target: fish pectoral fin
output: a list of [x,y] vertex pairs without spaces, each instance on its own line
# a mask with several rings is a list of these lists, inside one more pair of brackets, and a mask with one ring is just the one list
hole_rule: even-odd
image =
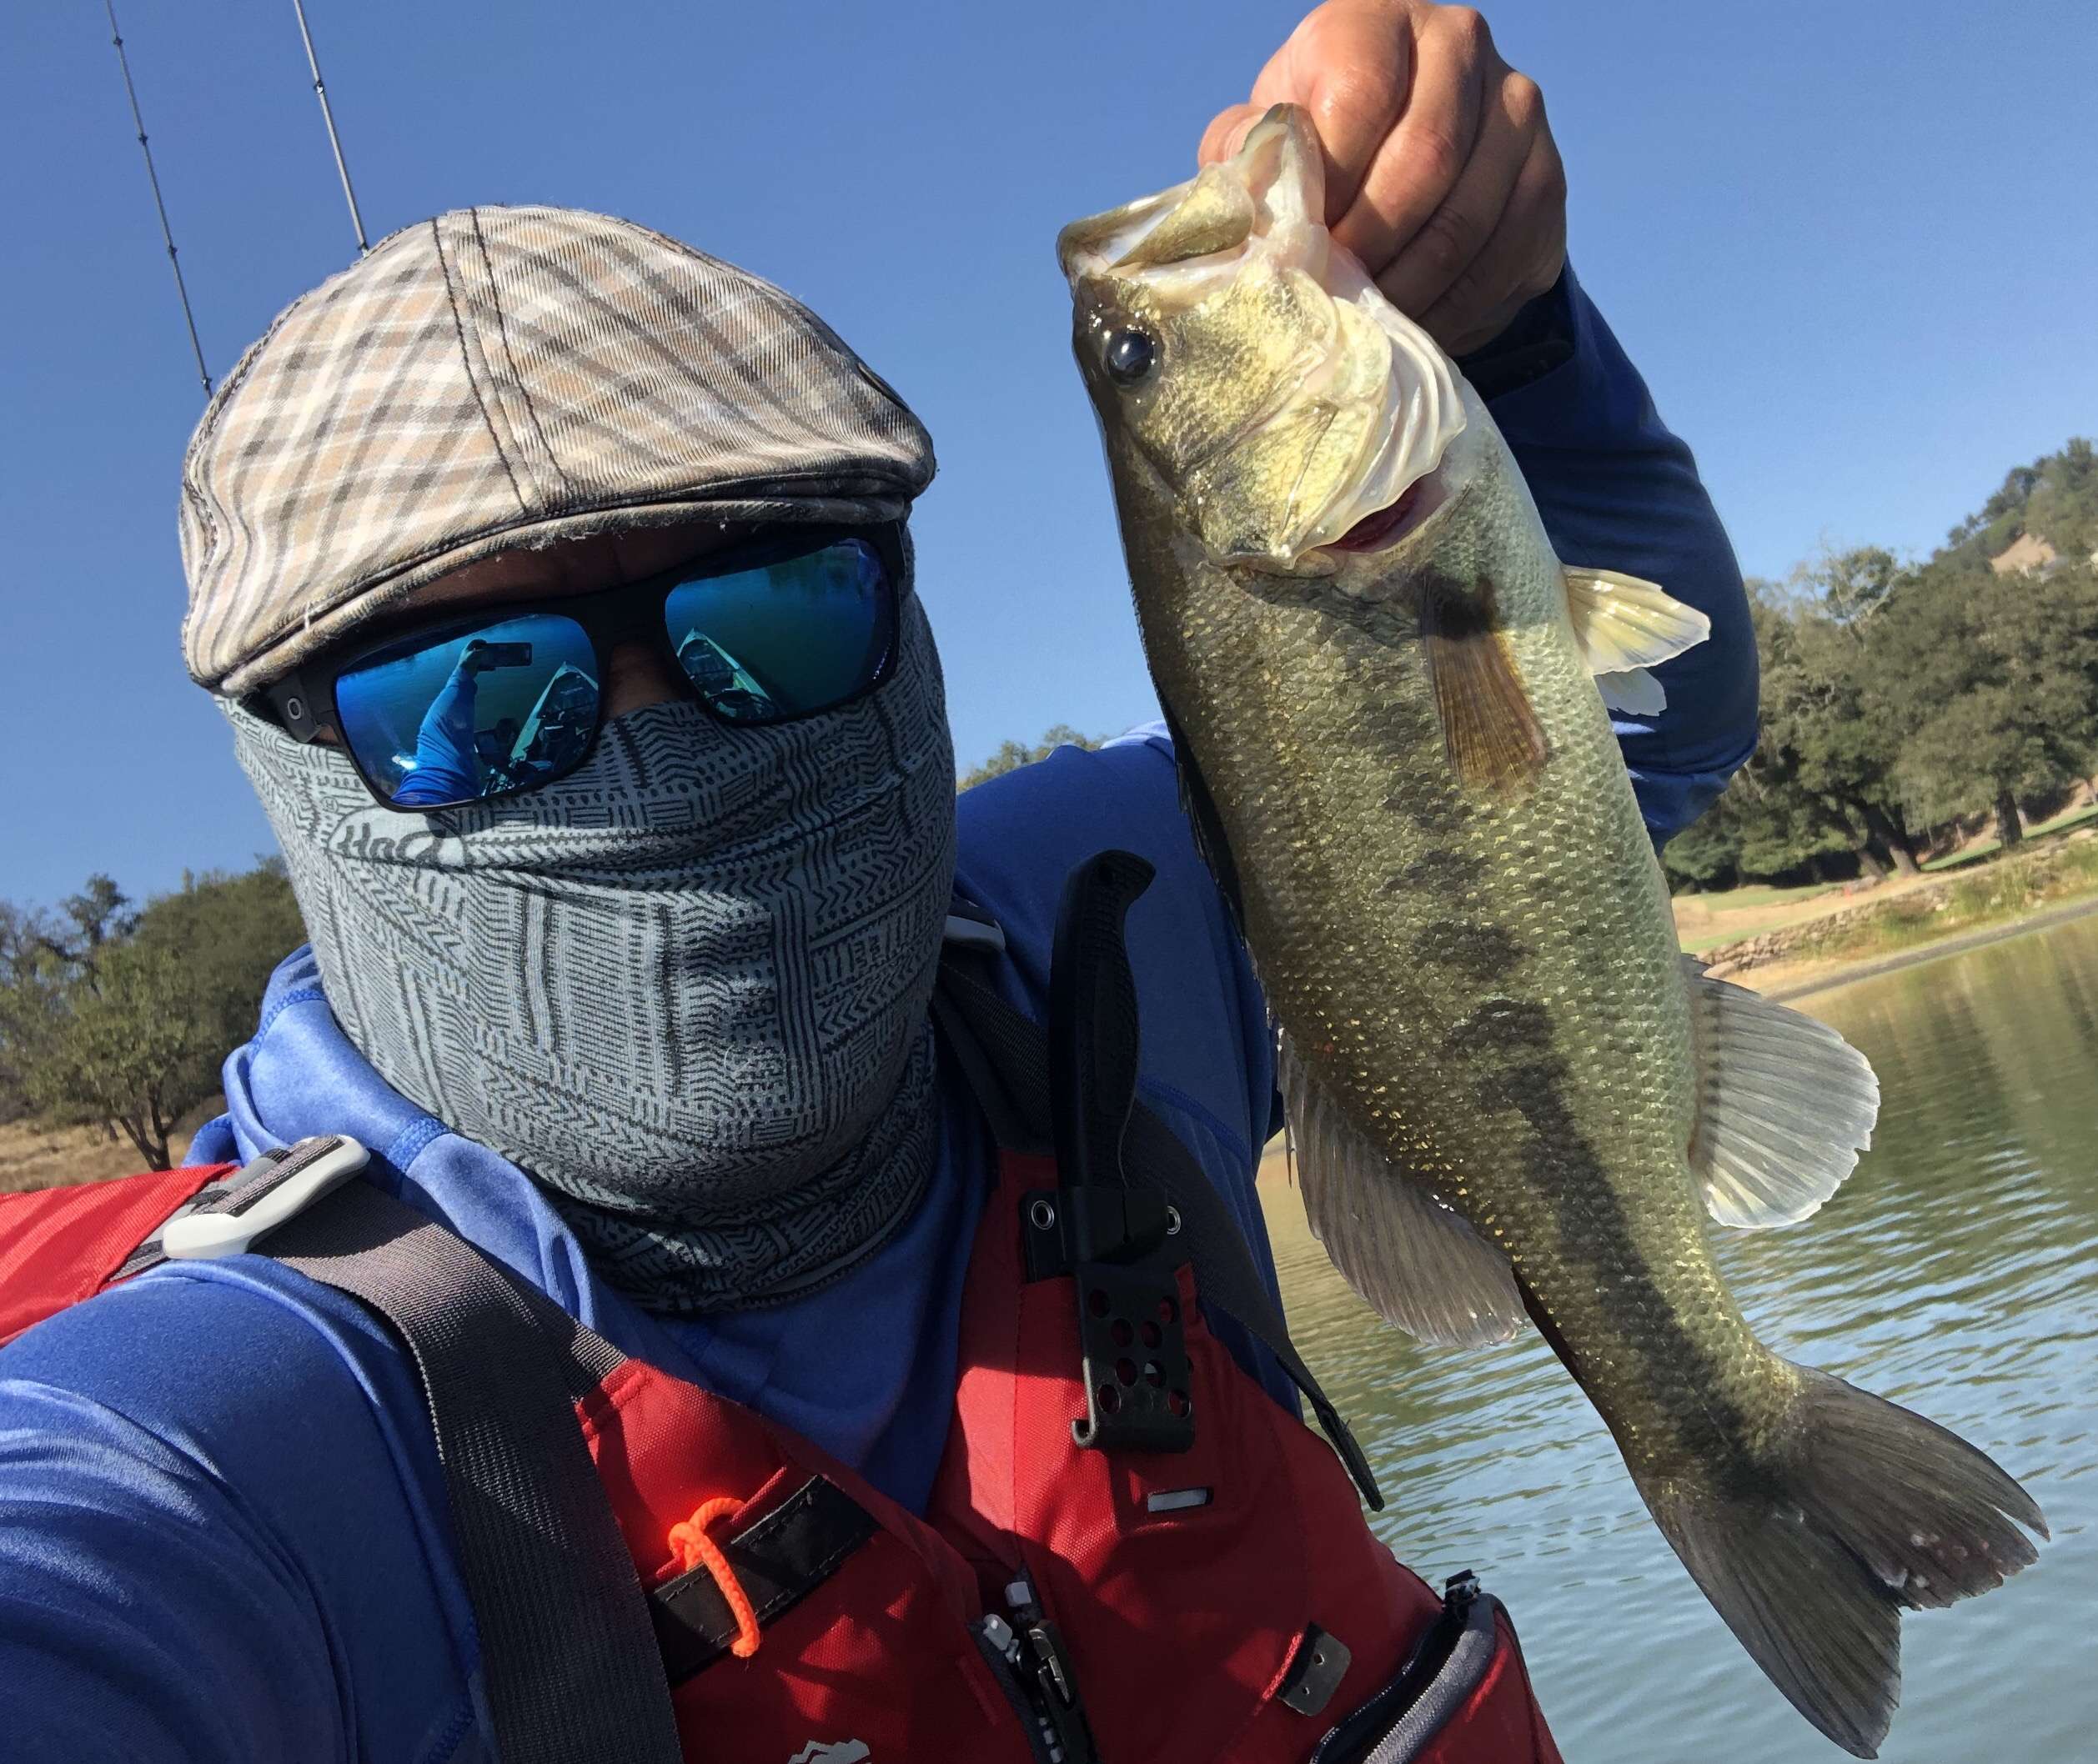
[[1305,1205],[1312,1230],[1348,1282],[1384,1320],[1426,1341],[1459,1346],[1510,1340],[1526,1324],[1526,1315],[1507,1255],[1368,1141],[1296,1059],[1284,1035],[1278,1056],[1278,1078],[1295,1140]]
[[1602,691],[1606,706],[1640,714],[1654,715],[1665,708],[1665,694],[1659,682],[1644,671],[1705,640],[1711,629],[1708,615],[1674,599],[1655,584],[1617,572],[1568,564],[1562,571],[1574,633],[1584,664]]
[[1468,595],[1446,584],[1432,585],[1423,595],[1420,614],[1423,644],[1448,763],[1461,784],[1488,794],[1512,797],[1525,793],[1549,759],[1548,740],[1521,679],[1495,612],[1493,589],[1483,579]]
[[1783,1458],[1714,1486],[1692,1476],[1635,1481],[1664,1536],[1737,1639],[1794,1707],[1829,1739],[1859,1757],[1875,1757],[1900,1695],[1900,1611],[1942,1606],[1991,1589],[2036,1559],[2027,1531],[2047,1536],[2045,1516],[2024,1488],[1984,1453],[1929,1420],[1826,1374],[1795,1365],[1784,1369],[1799,1382]]
[[1644,716],[1656,716],[1666,709],[1666,692],[1657,678],[1643,668],[1597,674],[1593,677],[1607,708]]
[[1879,1107],[1879,1083],[1867,1060],[1829,1026],[1705,973],[1702,963],[1688,955],[1681,958],[1689,994],[1697,1074],[1697,1112],[1689,1152],[1708,1210],[1719,1223],[1745,1230],[1789,1225],[1812,1215],[1836,1191],[1870,1143]]

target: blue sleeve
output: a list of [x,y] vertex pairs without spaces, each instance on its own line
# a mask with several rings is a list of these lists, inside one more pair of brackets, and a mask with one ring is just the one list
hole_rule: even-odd
[[470,799],[479,791],[479,766],[475,749],[474,711],[477,700],[477,676],[465,669],[462,659],[427,710],[419,728],[414,765],[394,795],[399,805],[459,801]]
[[1740,569],[1686,445],[1664,425],[1645,384],[1568,267],[1543,314],[1572,348],[1562,364],[1488,403],[1520,467],[1561,561],[1615,570],[1650,580],[1708,614],[1713,626],[1708,640],[1654,669],[1667,692],[1667,709],[1651,719],[1616,713],[1615,725],[1646,823],[1658,845],[1690,824],[1749,755],[1757,738],[1758,660]]
[[0,1353],[0,1751],[26,1764],[121,1757],[129,1764],[272,1764],[373,1757],[429,1764],[480,1757],[469,1687],[471,1628],[459,1594],[442,1584],[449,1550],[441,1507],[430,1507],[434,1447],[384,1419],[414,1396],[404,1362],[355,1308],[321,1294],[332,1334],[299,1315],[281,1269],[245,1274],[243,1256],[213,1277],[152,1274],[50,1319]]

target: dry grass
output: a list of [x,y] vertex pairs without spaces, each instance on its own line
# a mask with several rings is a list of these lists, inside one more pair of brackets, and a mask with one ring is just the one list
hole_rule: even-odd
[[[147,1163],[128,1140],[120,1135],[113,1140],[95,1128],[44,1129],[18,1122],[0,1126],[0,1194],[75,1184],[138,1173]],[[186,1117],[170,1142],[173,1156],[179,1163],[197,1128],[223,1110],[223,1100],[216,1097]]]

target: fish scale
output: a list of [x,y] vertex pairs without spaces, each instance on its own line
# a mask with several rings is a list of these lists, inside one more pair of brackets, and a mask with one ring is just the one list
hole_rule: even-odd
[[1302,113],[1280,106],[1250,133],[1238,156],[1180,188],[1067,228],[1058,248],[1075,297],[1074,348],[1101,420],[1148,664],[1169,720],[1197,838],[1228,895],[1282,1037],[1283,1080],[1312,1223],[1341,1270],[1388,1319],[1433,1339],[1480,1342],[1533,1325],[1595,1403],[1664,1535],[1749,1653],[1808,1719],[1855,1754],[1873,1756],[1899,1696],[1899,1611],[1985,1591],[2032,1560],[2038,1506],[1985,1456],[1918,1416],[1772,1352],[1755,1339],[1714,1261],[1706,1212],[1738,1225],[1793,1224],[1823,1203],[1869,1140],[1878,1090],[1868,1065],[1828,1030],[1684,966],[1664,882],[1605,709],[1664,697],[1649,668],[1704,637],[1708,626],[1654,584],[1558,560],[1513,460],[1478,396],[1324,233],[1320,149]]

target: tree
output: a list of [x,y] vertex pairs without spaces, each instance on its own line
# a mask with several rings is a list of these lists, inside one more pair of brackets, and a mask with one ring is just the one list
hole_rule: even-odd
[[60,1005],[40,1035],[25,1074],[26,1097],[35,1114],[52,1125],[98,1124],[120,1129],[153,1168],[166,1168],[170,1160],[169,1137],[183,1111],[215,1090],[218,1064],[228,1050],[196,1003],[178,963],[167,950],[123,944],[111,948],[58,994]]
[[2034,483],[2020,514],[2024,529],[2044,538],[2064,557],[2085,560],[2098,546],[2098,452],[2088,438],[2075,437],[2060,452],[2035,463]]
[[2021,839],[2020,802],[2052,794],[2088,773],[2098,740],[2098,573],[2086,566],[2059,569],[2043,577],[1971,575],[1955,604],[1948,604],[1945,637],[1935,658],[1939,685],[1931,709],[1903,748],[1901,766],[1910,787],[1921,799],[1943,808],[1985,804],[1994,809],[2004,844]]
[[1008,739],[981,764],[961,775],[957,781],[957,790],[965,790],[1023,766],[1046,759],[1057,747],[1067,745],[1093,751],[1103,744],[1103,738],[1085,736],[1067,724],[1059,724],[1047,729],[1041,741],[1031,747]]
[[1749,589],[1762,676],[1761,739],[1749,764],[1714,813],[1712,827],[1681,852],[1672,845],[1668,865],[1677,875],[1708,885],[1723,874],[1774,876],[1820,867],[1847,853],[1874,875],[1916,869],[1915,844],[1895,774],[1901,734],[1911,720],[1886,677],[1878,637],[1887,609],[1911,589],[1913,574],[1883,549],[1866,548],[1828,556],[1798,572],[1788,585],[1753,581]]
[[[2098,543],[2098,448],[2078,438],[2055,454],[2016,469],[1930,559],[1913,565],[1875,546],[1826,554],[1783,584],[1749,584],[1762,677],[1762,734],[1755,753],[1703,823],[1672,842],[1664,862],[1678,881],[1704,887],[1820,869],[1846,852],[1874,874],[1912,870],[1930,829],[1992,810],[2007,842],[2021,837],[2020,805],[2045,803],[2098,764],[2098,575],[2087,559]],[[1990,563],[2025,533],[2047,539],[2057,560],[2032,574],[1996,574]]]
[[1900,740],[1912,719],[1890,677],[1880,627],[1900,594],[1913,589],[1913,578],[1884,549],[1867,548],[1826,558],[1804,577],[1809,591],[1787,612],[1765,605],[1757,621],[1764,667],[1764,755],[1766,773],[1804,798],[1790,817],[1819,845],[1838,836],[1872,874],[1915,873],[1918,865],[1895,776]]
[[171,1134],[184,1113],[213,1094],[224,1055],[253,1033],[257,1008],[271,968],[304,937],[280,859],[270,859],[243,875],[186,877],[181,890],[155,899],[138,914],[111,879],[98,875],[62,905],[63,920],[8,907],[0,916],[0,1087],[25,1111],[53,1125],[96,1124],[124,1134],[153,1168],[168,1163]]
[[1895,555],[1884,548],[1868,546],[1842,552],[1824,554],[1816,564],[1805,567],[1801,573],[1824,614],[1839,624],[1851,628],[1881,605],[1894,589],[1910,576]]

